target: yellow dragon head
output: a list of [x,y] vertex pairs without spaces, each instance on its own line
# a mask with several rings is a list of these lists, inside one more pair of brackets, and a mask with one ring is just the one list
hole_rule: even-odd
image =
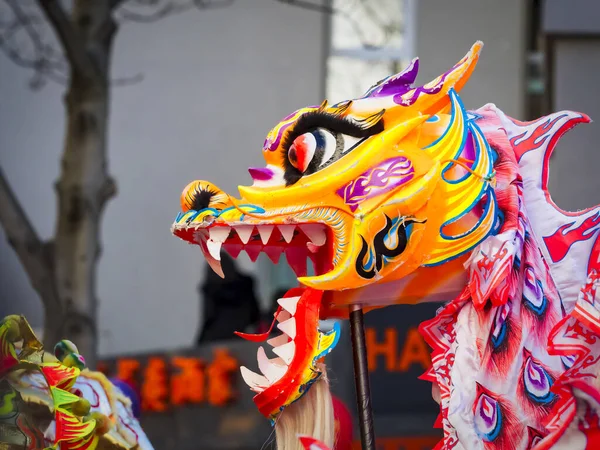
[[[181,199],[182,210],[173,226],[173,234],[185,240],[199,245],[212,268],[220,274],[220,252],[222,248],[235,258],[243,248],[253,260],[263,251],[276,263],[284,252],[302,287],[281,300],[276,318],[285,335],[273,345],[279,358],[270,361],[259,351],[259,361],[265,377],[245,371],[245,379],[258,394],[255,400],[265,415],[273,418],[282,407],[298,399],[319,373],[315,362],[335,344],[337,337],[316,332],[319,318],[344,316],[342,305],[366,302],[361,293],[387,283],[414,278],[420,269],[458,260],[496,229],[498,212],[494,192],[493,152],[459,100],[458,93],[475,67],[482,45],[479,41],[454,67],[424,86],[412,87],[419,66],[416,58],[404,72],[381,80],[360,98],[335,104],[303,108],[289,115],[268,133],[263,149],[266,167],[249,169],[254,185],[239,188],[241,199],[233,198],[208,181],[194,181],[184,189]],[[430,280],[415,289],[405,285],[396,291],[392,300],[370,296],[369,305],[413,302],[436,282]],[[307,276],[307,258],[313,261],[315,276]]]

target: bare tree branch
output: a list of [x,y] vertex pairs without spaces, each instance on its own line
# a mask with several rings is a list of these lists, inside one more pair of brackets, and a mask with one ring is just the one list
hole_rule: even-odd
[[8,242],[15,251],[19,259],[23,265],[33,286],[43,300],[54,304],[45,304],[45,308],[59,308],[60,304],[54,288],[53,271],[48,253],[49,246],[41,241],[11,189],[3,172],[0,167],[0,223],[4,229]]
[[110,4],[109,5],[111,10],[114,10],[120,7],[122,3],[126,2],[128,0],[110,0]]
[[83,41],[77,30],[72,24],[61,5],[57,0],[37,0],[40,7],[44,12],[48,20],[52,25],[61,43],[66,56],[71,63],[73,69],[89,79],[102,78],[100,72],[86,52],[86,50],[81,44]]
[[188,0],[184,1],[170,0],[123,0],[124,6],[119,9],[118,16],[120,20],[141,23],[152,23],[169,16],[185,12],[195,8],[201,10],[221,8],[227,7],[233,4],[237,0]]
[[[5,0],[8,10],[13,14],[9,19],[3,18],[0,24],[0,50],[15,64],[33,71],[33,75],[29,85],[34,89],[42,88],[47,78],[64,85],[68,80],[68,67],[60,50],[55,48],[43,35],[44,26],[48,24],[44,18],[25,8],[23,3],[18,0]],[[26,43],[18,37],[23,34],[27,39]]]

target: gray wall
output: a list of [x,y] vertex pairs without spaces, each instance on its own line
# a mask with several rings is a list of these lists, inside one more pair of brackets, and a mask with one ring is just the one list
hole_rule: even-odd
[[508,114],[516,118],[522,118],[524,107],[525,46],[524,48],[526,2],[522,0],[417,0],[416,5],[416,54],[420,57],[421,67],[420,82],[429,81],[450,68],[464,55],[476,40],[483,40],[484,45],[479,63],[469,82],[463,89],[461,96],[467,108],[475,109],[487,103],[494,103]]
[[[198,331],[199,301],[196,289],[204,267],[199,250],[170,236],[169,227],[179,208],[179,193],[191,179],[205,178],[236,195],[236,185],[250,183],[247,166],[262,164],[261,146],[267,131],[293,109],[322,101],[325,17],[318,13],[279,4],[272,0],[239,1],[229,8],[185,13],[151,25],[124,24],[116,40],[113,71],[115,78],[144,74],[143,83],[114,89],[110,125],[110,170],[118,181],[119,196],[107,206],[102,231],[104,246],[98,277],[100,353],[107,354],[189,346]],[[0,163],[43,239],[52,236],[55,217],[55,198],[52,186],[58,174],[64,124],[61,87],[50,83],[40,93],[27,90],[29,73],[0,58]],[[41,304],[0,230],[0,316],[24,311],[36,327],[41,325]]]

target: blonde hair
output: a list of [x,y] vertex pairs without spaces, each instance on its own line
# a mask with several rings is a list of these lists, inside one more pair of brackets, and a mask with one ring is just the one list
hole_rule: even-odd
[[275,425],[277,450],[304,450],[297,435],[304,435],[312,437],[327,445],[330,449],[334,449],[335,433],[335,425],[332,399],[326,374],[326,367],[320,364],[323,374],[310,388],[307,393],[298,400],[285,408],[277,419]]

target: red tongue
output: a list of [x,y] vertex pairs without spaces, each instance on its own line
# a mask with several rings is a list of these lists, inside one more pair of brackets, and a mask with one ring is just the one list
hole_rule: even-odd
[[[272,331],[277,321],[276,318],[282,309],[280,305],[274,315],[274,318],[268,331],[263,333],[257,334],[246,333],[235,331],[234,334],[246,340],[254,342],[264,342],[269,338]],[[300,287],[296,287],[287,291],[283,298],[292,297],[302,296],[311,290],[308,288]]]

